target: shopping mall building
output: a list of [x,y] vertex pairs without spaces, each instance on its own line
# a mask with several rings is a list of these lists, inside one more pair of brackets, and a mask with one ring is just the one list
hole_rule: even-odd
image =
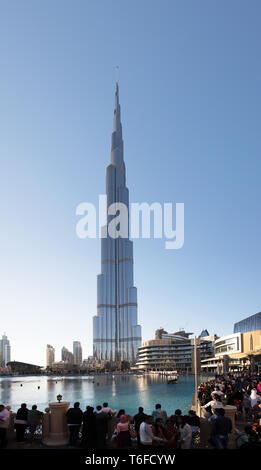
[[180,373],[184,372],[193,373],[195,369],[195,363],[197,363],[198,372],[200,369],[200,359],[207,358],[213,356],[213,346],[216,336],[214,335],[209,335],[208,330],[203,330],[201,334],[197,339],[197,354],[194,356],[194,338],[189,338],[192,334],[181,330],[175,333],[168,333],[162,329],[155,330],[155,339],[144,341],[141,347],[138,348],[137,360],[134,369],[138,370],[149,371],[175,370]]
[[214,343],[214,355],[211,357],[201,359],[201,370],[205,372],[211,372],[219,374],[236,371],[249,370],[253,372],[261,372],[261,312],[260,312],[234,324],[234,333],[220,338],[216,339]]

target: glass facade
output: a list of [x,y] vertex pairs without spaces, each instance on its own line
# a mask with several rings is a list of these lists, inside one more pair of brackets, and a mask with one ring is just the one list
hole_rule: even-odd
[[[108,215],[107,222],[102,231],[104,236],[101,240],[101,272],[98,276],[97,285],[97,315],[93,317],[93,355],[96,359],[116,363],[123,360],[131,362],[135,361],[137,350],[141,343],[141,328],[138,324],[137,313],[137,291],[133,281],[133,244],[128,237],[112,237],[108,229],[112,216]],[[115,98],[114,125],[111,148],[111,161],[106,170],[107,215],[110,206],[115,203],[122,203],[129,209],[129,192],[126,186],[126,173],[123,152],[122,127],[121,123],[118,85],[117,83]]]
[[228,335],[228,336],[220,338],[219,339],[215,341],[215,344],[214,349],[215,355],[226,355],[234,353],[242,353],[242,349],[241,334],[236,334]]
[[261,330],[261,312],[260,312],[256,314],[255,314],[240,321],[234,324],[234,333],[244,333],[257,330]]

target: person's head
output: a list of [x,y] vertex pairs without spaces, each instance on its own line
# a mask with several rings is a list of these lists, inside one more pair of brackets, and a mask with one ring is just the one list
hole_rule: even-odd
[[215,391],[219,391],[219,387],[217,386],[215,386],[214,389]]
[[27,407],[26,403],[22,403],[21,406],[22,409],[25,409]]
[[153,420],[154,422],[153,417],[152,415],[146,415],[145,419],[145,423],[148,424],[153,424]]
[[220,395],[214,394],[213,397],[214,401],[219,402],[221,402],[221,400],[219,396]]
[[96,406],[97,411],[99,411],[103,408],[99,405]]
[[183,416],[182,415],[178,415],[177,418],[177,422],[178,426],[179,426],[183,427],[185,424],[185,420]]
[[161,404],[156,404],[155,407],[156,411],[157,410],[161,409]]
[[196,414],[197,413],[193,410],[189,410],[188,415],[191,416],[195,416]]
[[173,428],[173,423],[171,419],[167,419],[166,422],[166,427],[169,428]]
[[77,409],[80,407],[80,403],[79,402],[75,402],[74,404],[74,408]]
[[0,412],[4,410],[5,406],[4,408],[4,405],[1,404],[0,407]]
[[103,405],[104,408],[107,408],[108,407],[108,403],[106,402],[104,402]]
[[175,411],[175,415],[177,416],[181,416],[182,415],[182,411],[180,409],[176,409]]
[[215,411],[218,416],[224,416],[225,415],[225,411],[224,408],[217,408]]
[[123,424],[127,423],[128,421],[128,419],[126,415],[125,414],[121,414],[120,418],[120,422]]
[[125,410],[124,409],[120,409],[117,416],[119,418],[122,416],[120,415],[125,415]]
[[37,410],[37,405],[33,405],[32,408],[32,410]]
[[143,407],[139,407],[138,411],[140,412],[138,413],[142,413],[144,411]]
[[88,413],[92,414],[94,410],[94,408],[90,406],[86,406],[86,409]]

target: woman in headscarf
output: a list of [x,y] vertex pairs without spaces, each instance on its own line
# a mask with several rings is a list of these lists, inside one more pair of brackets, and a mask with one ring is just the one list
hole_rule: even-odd
[[128,418],[125,414],[122,414],[119,419],[119,421],[116,428],[117,437],[116,438],[117,446],[118,448],[122,448],[131,447],[130,425]]

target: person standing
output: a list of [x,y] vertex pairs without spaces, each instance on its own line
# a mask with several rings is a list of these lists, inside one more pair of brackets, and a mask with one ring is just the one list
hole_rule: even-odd
[[189,449],[191,448],[192,436],[192,431],[190,426],[186,421],[185,417],[183,416],[179,416],[177,420],[177,422],[176,426],[178,430],[180,433],[180,445],[181,449]]
[[97,437],[97,447],[101,449],[106,448],[106,437],[108,429],[108,420],[110,417],[110,413],[103,411],[102,410],[100,406],[98,406],[97,409],[95,424],[96,433]]
[[246,392],[244,395],[242,403],[243,412],[244,412],[245,419],[248,419],[250,415],[251,406],[251,402],[249,394]]
[[16,434],[16,438],[17,442],[22,442],[25,440],[24,436],[27,425],[28,411],[26,403],[22,403],[16,414],[15,423]]
[[10,412],[6,409],[4,405],[0,405],[0,449],[3,448],[5,448],[7,444],[7,430],[9,426],[10,414]]
[[167,418],[167,414],[166,411],[161,409],[161,404],[156,404],[155,407],[155,409],[152,414],[155,423],[157,421],[155,420],[159,418],[162,419],[163,426],[165,426]]
[[175,428],[173,423],[171,419],[167,419],[166,425],[164,431],[164,437],[165,437],[167,441],[164,447],[167,449],[177,449],[177,443],[180,436],[179,433],[179,431]]
[[83,447],[94,448],[96,447],[96,428],[95,424],[96,422],[96,418],[94,412],[94,408],[90,406],[86,406],[86,410],[83,414],[83,420],[82,441],[82,445]]
[[254,408],[261,399],[260,398],[257,394],[257,392],[255,388],[254,387],[251,391],[250,398],[251,404],[251,408]]
[[200,418],[197,416],[195,411],[194,410],[190,410],[188,413],[187,423],[190,425],[192,432],[191,448],[194,448],[195,440],[198,435],[199,437],[200,427]]
[[117,410],[112,410],[112,407],[111,409],[106,401],[105,403],[104,401],[103,406],[98,412],[99,413],[105,413],[110,415],[111,416],[115,416],[117,412]]
[[219,396],[215,394],[213,398],[214,399],[210,401],[203,406],[204,409],[206,410],[205,417],[209,417],[212,413],[213,415],[215,410],[217,408],[223,408],[224,406]]
[[80,410],[80,405],[79,401],[74,403],[74,408],[71,408],[67,411],[66,416],[70,434],[69,443],[72,446],[76,446],[82,421],[83,415],[81,408]]
[[178,416],[181,416],[182,415],[182,411],[180,409],[176,409],[175,412],[175,414],[170,416],[170,419],[173,425],[175,426],[177,422]]
[[152,426],[152,432],[154,436],[162,438],[162,442],[154,440],[153,440],[152,444],[155,448],[156,445],[157,447],[162,446],[165,439],[163,427],[163,422],[162,418],[157,418],[155,422]]
[[116,439],[118,448],[126,448],[131,447],[130,425],[130,424],[126,415],[121,413],[120,420],[117,425],[116,430],[117,435]]
[[30,435],[30,442],[32,443],[35,432],[38,424],[39,424],[41,417],[43,414],[43,413],[37,410],[37,405],[33,405],[31,410],[28,411],[27,423],[28,423]]
[[141,423],[145,420],[146,416],[146,415],[144,412],[144,411],[143,407],[139,407],[138,412],[134,417],[134,425],[137,437],[137,442],[138,448],[140,445],[140,436],[139,432]]
[[153,434],[151,426],[152,425],[154,421],[152,416],[147,415],[144,421],[141,423],[139,431],[140,435],[140,443],[141,447],[143,447],[147,449],[152,449],[152,445],[153,441],[156,441],[160,442],[165,443],[167,442],[165,438],[164,439],[156,436]]
[[211,433],[212,441],[214,442],[216,450],[217,449],[226,449],[228,444],[228,436],[232,431],[232,423],[230,418],[224,416],[225,413],[224,408],[218,408],[214,410],[217,417],[216,419],[212,421]]

